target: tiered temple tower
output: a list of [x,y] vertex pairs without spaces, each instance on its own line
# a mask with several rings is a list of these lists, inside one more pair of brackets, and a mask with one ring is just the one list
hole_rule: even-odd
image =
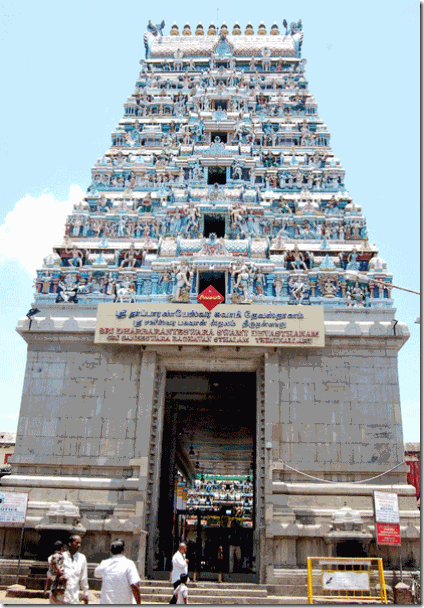
[[[278,567],[304,565],[307,555],[332,555],[338,542],[352,540],[352,536],[335,534],[336,511],[346,503],[358,512],[354,536],[368,554],[375,553],[371,498],[374,488],[393,487],[400,497],[404,560],[414,560],[419,549],[414,491],[406,486],[403,451],[396,355],[409,333],[404,323],[395,323],[391,291],[392,277],[374,245],[369,244],[365,216],[346,191],[344,169],[330,147],[330,136],[306,81],[302,22],[281,25],[229,27],[173,25],[169,35],[164,35],[165,24],[149,24],[144,37],[145,55],[133,94],[125,101],[123,117],[114,131],[110,149],[95,163],[87,193],[68,218],[63,242],[55,246],[37,273],[35,305],[40,311],[31,324],[21,319],[18,330],[29,344],[28,363],[12,476],[4,482],[15,489],[31,488],[28,533],[30,538],[53,500],[70,499],[80,508],[86,530],[86,552],[93,561],[106,548],[108,535],[125,534],[133,539],[133,553],[139,548],[139,566],[158,567],[158,487],[167,372],[255,372],[257,376],[257,426],[255,444],[255,493],[254,572],[258,581],[278,581]],[[195,304],[197,296],[210,284],[231,304],[246,308],[251,305],[321,306],[325,316],[325,348],[299,349],[217,346],[105,346],[92,342],[98,302]],[[397,550],[381,548],[387,567],[397,565]],[[365,480],[384,473],[375,483]],[[37,485],[49,491],[49,500]],[[322,478],[339,483],[319,483]]]
[[[95,164],[87,194],[67,221],[64,240],[45,261],[37,277],[36,303],[72,301],[82,303],[131,300],[136,302],[193,301],[209,282],[219,287],[227,302],[292,303],[344,307],[386,308],[391,306],[391,277],[375,246],[369,246],[365,216],[345,189],[345,172],[330,146],[330,134],[321,118],[305,77],[305,59],[301,59],[302,26],[299,21],[281,33],[274,23],[269,34],[261,24],[257,36],[249,25],[243,35],[237,23],[230,34],[224,23],[218,31],[212,24],[206,33],[200,23],[192,35],[189,25],[183,27],[182,37],[174,24],[170,36],[163,36],[161,26],[150,26],[145,35],[146,54],[133,95],[124,103],[124,116],[112,135],[112,146]],[[248,274],[247,289],[243,294],[238,279],[242,267]],[[176,293],[178,272],[184,274],[184,288]],[[366,273],[366,282],[359,281],[351,271]]]

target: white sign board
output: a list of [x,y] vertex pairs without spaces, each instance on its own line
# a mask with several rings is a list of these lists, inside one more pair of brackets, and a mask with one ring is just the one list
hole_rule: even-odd
[[341,571],[335,571],[333,572],[324,572],[322,585],[324,590],[347,590],[354,591],[358,590],[363,591],[369,591],[370,589],[369,572]]
[[99,303],[97,313],[94,343],[114,344],[189,345],[291,347],[323,347],[325,343],[324,310],[322,306],[258,305],[249,306],[220,304],[210,311],[201,304],[186,304],[164,303],[123,304]]
[[28,500],[28,493],[0,492],[0,523],[10,523],[23,524],[25,523]]
[[376,523],[394,523],[398,524],[400,521],[398,503],[398,495],[394,493],[381,492],[375,491],[374,494]]

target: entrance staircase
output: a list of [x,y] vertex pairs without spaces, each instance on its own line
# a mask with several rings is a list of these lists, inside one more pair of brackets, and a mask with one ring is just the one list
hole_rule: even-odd
[[[189,582],[188,586],[189,600],[189,604],[207,604],[216,605],[220,604],[235,605],[241,604],[260,605],[306,603],[306,592],[304,597],[288,597],[274,596],[269,593],[267,585],[262,585],[250,583]],[[170,582],[146,580],[142,581],[140,589],[142,602],[149,602],[168,603],[173,594],[173,587]]]
[[[298,568],[291,569],[278,568],[274,569],[274,583],[263,585],[245,582],[235,582],[189,581],[189,604],[226,604],[230,605],[247,604],[253,605],[294,604],[307,604],[307,576],[306,569]],[[0,559],[0,588],[7,589],[7,597],[34,598],[44,598],[44,584],[46,576],[46,563],[30,560],[22,560],[19,573],[19,580],[16,579],[18,560],[10,560]],[[167,580],[143,580],[140,585],[141,599],[144,604],[168,603],[172,596],[174,586]],[[96,564],[88,564],[90,595],[96,604],[99,600],[101,584],[100,580],[94,578],[93,574]],[[393,588],[400,579],[400,573],[395,571],[385,571],[386,584]],[[410,572],[404,572],[404,582],[410,585]]]

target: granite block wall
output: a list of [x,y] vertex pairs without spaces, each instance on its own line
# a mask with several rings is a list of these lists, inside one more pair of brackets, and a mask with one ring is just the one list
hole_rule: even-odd
[[72,474],[81,466],[112,467],[129,467],[135,451],[140,362],[141,357],[139,349],[130,347],[109,349],[74,344],[63,344],[52,352],[30,344],[16,444],[16,452],[12,462],[17,469],[31,465],[34,473],[40,472],[46,466],[60,468],[62,472]]
[[305,352],[284,351],[269,357],[266,370],[267,378],[267,425],[272,427],[269,433],[273,448],[272,455],[273,460],[285,462],[295,468],[316,470],[341,471],[355,466],[361,470],[378,470],[379,466],[387,469],[403,460],[403,449],[396,353],[384,357],[369,344],[346,352],[336,348],[326,348],[321,356]]

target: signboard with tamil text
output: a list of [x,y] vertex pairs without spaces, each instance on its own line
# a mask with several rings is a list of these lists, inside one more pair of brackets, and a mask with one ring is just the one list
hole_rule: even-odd
[[324,316],[323,307],[319,306],[235,305],[220,304],[212,310],[208,310],[201,304],[150,303],[136,304],[100,303],[98,307],[94,342],[107,344],[200,345],[266,346],[273,347],[321,347],[325,346]]
[[28,493],[0,492],[0,526],[3,524],[18,524],[22,525],[25,523],[28,500]]

